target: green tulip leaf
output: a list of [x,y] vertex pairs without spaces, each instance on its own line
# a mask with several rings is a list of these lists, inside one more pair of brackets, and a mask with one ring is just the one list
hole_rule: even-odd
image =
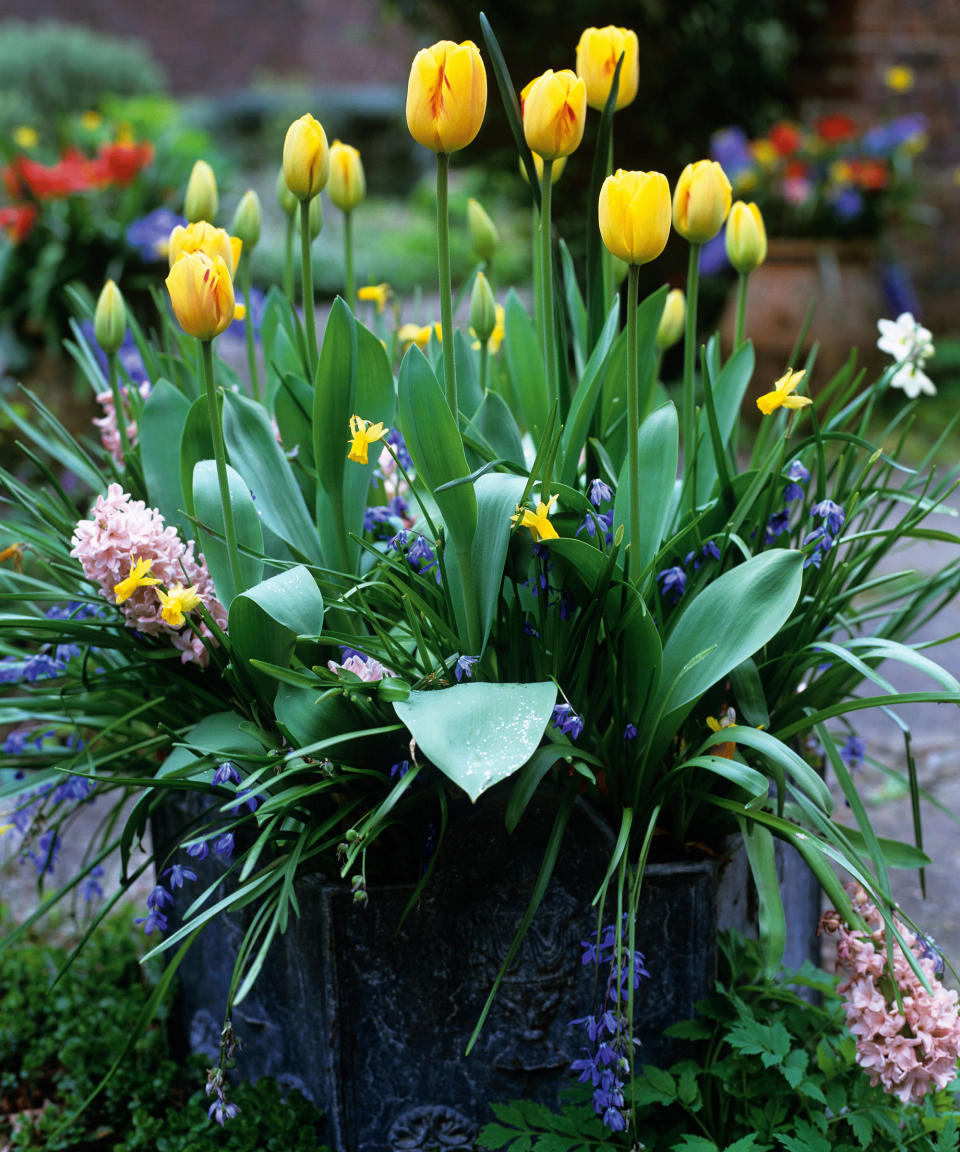
[[165,379],[159,379],[146,400],[139,424],[139,444],[149,504],[159,510],[168,524],[177,525],[185,539],[192,535],[192,529],[181,511],[185,506],[179,471],[170,467],[171,459],[179,460],[181,440],[191,407],[190,401],[173,385]]
[[450,779],[464,789],[474,803],[485,790],[514,773],[533,755],[551,718],[556,699],[556,686],[552,681],[528,684],[464,683],[439,691],[412,691],[407,701],[393,703],[396,714],[410,731],[419,749]]
[[629,544],[636,557],[635,572],[643,573],[658,552],[672,518],[679,453],[679,427],[676,409],[671,401],[655,410],[641,423],[638,436],[639,470],[639,521],[642,531],[641,538],[634,542],[629,539],[628,506],[628,466],[625,460],[619,476],[614,505],[614,531],[622,524],[624,528],[624,545]]
[[504,316],[504,349],[511,392],[520,405],[519,415],[536,442],[540,441],[547,422],[548,408],[546,377],[538,332],[514,289],[507,293]]
[[[213,581],[218,599],[228,610],[237,593],[260,582],[263,574],[263,541],[257,509],[243,478],[227,464],[227,474],[232,514],[239,552],[240,587],[235,586],[224,536],[224,518],[215,460],[200,460],[194,467],[192,489],[196,518],[211,531],[197,526],[197,541]],[[244,549],[255,554],[250,556]]]

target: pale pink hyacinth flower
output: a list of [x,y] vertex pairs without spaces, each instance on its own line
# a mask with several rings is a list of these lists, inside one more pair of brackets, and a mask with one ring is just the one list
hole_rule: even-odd
[[[106,496],[98,496],[89,520],[80,520],[74,531],[70,555],[78,559],[88,580],[98,585],[104,598],[112,604],[116,602],[115,587],[129,576],[134,559],[150,559],[150,574],[169,588],[174,584],[193,585],[219,628],[227,628],[227,611],[216,598],[214,586],[202,556],[194,557],[194,540],[183,545],[174,526],[166,525],[159,510],[147,508],[143,501],[133,500],[117,483],[109,485]],[[161,603],[155,586],[140,586],[120,606],[127,626],[148,635],[166,635],[180,652],[182,663],[194,662],[204,668],[208,662],[208,653],[201,639],[188,624],[175,630],[161,616]],[[197,620],[201,635],[213,640],[208,628]]]
[[[118,428],[112,392],[108,390],[96,394],[96,401],[103,409],[103,416],[94,418],[92,422],[98,428],[103,446],[117,463],[123,462],[121,441]],[[120,388],[122,405],[128,418],[126,429],[129,444],[133,446],[137,442],[138,430],[136,421],[129,414],[128,388],[124,386]],[[139,385],[140,396],[145,401],[150,394],[152,386],[148,380]]]
[[353,653],[341,663],[332,660],[328,661],[328,667],[330,671],[338,675],[343,669],[355,674],[363,682],[375,682],[385,678],[395,677],[396,673],[388,669],[372,657],[362,655],[358,653]]
[[894,945],[892,975],[901,992],[902,1012],[894,999],[888,1002],[884,984],[890,984],[882,917],[861,886],[849,887],[856,909],[870,927],[868,934],[846,927],[834,910],[821,917],[821,930],[837,932],[837,968],[845,970],[849,977],[837,987],[843,999],[847,1024],[857,1041],[857,1062],[870,1074],[870,1080],[905,1103],[920,1102],[926,1093],[944,1088],[955,1077],[960,1049],[960,1018],[957,993],[946,989],[940,984],[930,945],[898,920],[894,921],[933,991],[927,993],[898,944]]

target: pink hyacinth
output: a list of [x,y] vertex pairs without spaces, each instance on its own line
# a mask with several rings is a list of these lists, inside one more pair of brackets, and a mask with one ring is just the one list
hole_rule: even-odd
[[[122,449],[112,392],[108,390],[97,394],[96,401],[102,406],[104,413],[103,417],[94,418],[92,422],[99,430],[102,444],[117,463],[122,463]],[[137,423],[132,418],[129,411],[128,388],[124,386],[120,388],[122,405],[128,420],[126,427],[128,443],[132,446],[136,443],[138,432]],[[151,383],[145,380],[139,387],[140,396],[145,401],[151,392]]]
[[394,672],[386,668],[374,658],[354,652],[341,663],[332,660],[328,661],[328,669],[338,675],[342,670],[346,670],[356,675],[363,682],[375,682],[382,679],[397,676]]
[[[202,556],[194,558],[194,541],[183,544],[174,526],[166,526],[159,510],[147,508],[144,502],[131,499],[119,484],[110,484],[106,496],[98,496],[89,520],[81,520],[73,532],[71,555],[79,560],[87,579],[100,586],[101,594],[111,603],[116,603],[115,586],[130,576],[133,559],[151,559],[150,575],[169,587],[176,584],[194,585],[205,606],[220,628],[227,629],[227,612],[215,596],[214,586]],[[174,647],[180,650],[182,663],[195,662],[204,668],[208,661],[208,653],[200,637],[213,638],[206,626],[197,620],[200,636],[188,625],[175,630],[161,616],[161,602],[154,586],[140,586],[120,606],[127,626],[148,635],[168,635]]]
[[905,1103],[920,1102],[927,1092],[942,1089],[954,1078],[960,1053],[960,1018],[957,993],[940,985],[929,945],[898,920],[894,922],[932,989],[932,994],[925,990],[898,943],[893,946],[893,977],[900,991],[902,1012],[892,992],[882,917],[860,885],[849,887],[856,909],[871,930],[866,933],[846,927],[833,909],[821,918],[821,930],[837,933],[837,968],[849,974],[837,989],[844,999],[847,1024],[857,1041],[857,1062],[869,1073],[872,1085],[878,1084]]

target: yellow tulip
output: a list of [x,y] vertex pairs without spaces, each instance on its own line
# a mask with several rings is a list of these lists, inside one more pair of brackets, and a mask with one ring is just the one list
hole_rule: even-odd
[[202,250],[182,254],[172,267],[166,281],[175,315],[184,331],[202,341],[210,340],[227,329],[234,317],[235,305],[233,282],[229,267],[219,254],[212,258]]
[[703,244],[718,234],[727,216],[731,205],[732,191],[729,180],[718,162],[704,159],[686,166],[677,182],[673,202],[673,222],[675,230],[692,244]]
[[661,254],[669,237],[671,220],[671,205],[669,185],[663,173],[625,171],[621,169],[606,178],[601,189],[598,209],[600,230],[605,245],[611,253],[628,264],[638,265],[651,261]]
[[586,108],[586,84],[570,70],[554,71],[548,70],[524,88],[521,95],[524,134],[528,147],[545,161],[568,156],[579,146],[583,136]]
[[190,175],[185,195],[184,212],[190,222],[194,222],[214,219],[218,209],[218,191],[214,173],[210,165],[201,159],[196,161]]
[[585,80],[588,106],[602,111],[608,99],[614,71],[620,55],[625,55],[618,82],[616,111],[629,104],[636,98],[639,80],[639,54],[638,39],[635,31],[611,26],[600,29],[589,27],[582,34],[576,50],[576,73]]
[[735,269],[740,273],[745,274],[751,272],[764,262],[767,254],[767,238],[763,219],[757,204],[738,201],[732,205],[725,229],[725,245],[728,258]]
[[212,259],[220,257],[228,267],[231,277],[234,275],[242,247],[242,242],[238,237],[230,236],[225,229],[216,227],[205,221],[199,221],[185,226],[177,225],[171,233],[168,245],[169,266],[172,268],[182,255],[197,252],[202,252]]
[[333,204],[344,212],[352,211],[364,198],[366,190],[364,171],[359,150],[336,139],[330,147],[329,158],[330,171],[329,176],[328,193]]
[[283,174],[288,189],[299,201],[309,201],[319,194],[327,183],[329,162],[329,152],[327,140],[323,127],[309,112],[292,123],[287,130],[283,150]]
[[458,45],[452,41],[442,40],[429,48],[419,51],[413,60],[408,82],[406,113],[408,129],[418,143],[438,153],[448,154],[466,147],[476,136],[484,119],[487,95],[487,81],[485,69],[477,46],[470,40]]
[[116,355],[122,344],[126,333],[127,321],[125,305],[119,289],[113,280],[107,280],[99,296],[95,311],[94,322],[94,335],[99,346],[108,355]]
[[686,305],[684,293],[681,289],[672,289],[668,294],[655,339],[657,351],[664,351],[678,342],[683,334],[686,315]]

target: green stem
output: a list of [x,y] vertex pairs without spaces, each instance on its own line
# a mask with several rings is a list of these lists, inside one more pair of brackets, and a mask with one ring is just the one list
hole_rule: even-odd
[[[606,246],[602,244],[601,248],[602,264],[602,278],[604,298],[604,314],[605,316],[610,306],[614,290],[613,284],[614,280],[613,255]],[[613,170],[613,134],[611,131],[610,136],[606,166],[606,176],[612,175]]]
[[244,254],[241,259],[241,276],[246,312],[244,324],[247,361],[252,395],[255,401],[260,401],[260,394],[252,312],[251,273],[249,254]]
[[534,303],[537,326],[542,332],[543,316],[542,284],[543,283],[539,241],[540,223],[540,213],[535,202],[531,207],[532,226],[531,237]]
[[113,398],[117,427],[120,440],[122,457],[125,465],[129,466],[130,446],[127,431],[127,424],[126,415],[121,402],[121,394],[117,376],[116,353],[107,355],[109,384]]
[[548,407],[559,403],[559,387],[557,373],[554,321],[551,230],[552,162],[544,160],[541,188],[541,206],[540,239],[543,315],[543,329],[542,333],[544,360],[546,370],[548,394]]
[[485,396],[487,389],[488,368],[489,352],[489,341],[485,341],[481,344],[480,355],[480,386],[481,394]]
[[738,276],[737,303],[736,308],[734,352],[738,350],[744,343],[745,320],[746,314],[748,275],[742,272]]
[[452,284],[449,241],[448,190],[449,154],[437,153],[437,225],[438,247],[438,274],[441,312],[441,323],[445,394],[454,420],[458,421],[458,402],[453,335],[452,308]]
[[352,312],[356,313],[356,295],[354,269],[353,231],[352,227],[353,219],[353,211],[345,211],[344,216],[344,241],[345,263],[345,287],[347,303]]
[[638,345],[637,326],[639,265],[630,264],[628,271],[627,317],[627,359],[628,365],[627,388],[628,483],[629,536],[629,574],[631,579],[636,580],[640,577],[639,554],[640,520],[640,494],[638,433],[640,420],[639,411]]
[[294,303],[293,251],[294,217],[291,213],[287,218],[285,241],[284,284],[284,292],[292,307]]
[[304,199],[300,204],[300,237],[302,280],[302,300],[311,382],[315,381],[318,359],[311,251],[311,233],[309,213],[310,202]]
[[235,595],[243,590],[241,580],[238,551],[231,505],[224,440],[215,383],[212,341],[201,341],[203,370],[208,406],[208,412],[213,440],[218,482],[224,518],[224,532]]
[[684,363],[682,401],[683,450],[685,479],[688,484],[692,511],[696,508],[696,487],[695,478],[696,458],[694,392],[697,328],[697,312],[700,244],[690,244],[687,286],[687,304],[684,349]]

